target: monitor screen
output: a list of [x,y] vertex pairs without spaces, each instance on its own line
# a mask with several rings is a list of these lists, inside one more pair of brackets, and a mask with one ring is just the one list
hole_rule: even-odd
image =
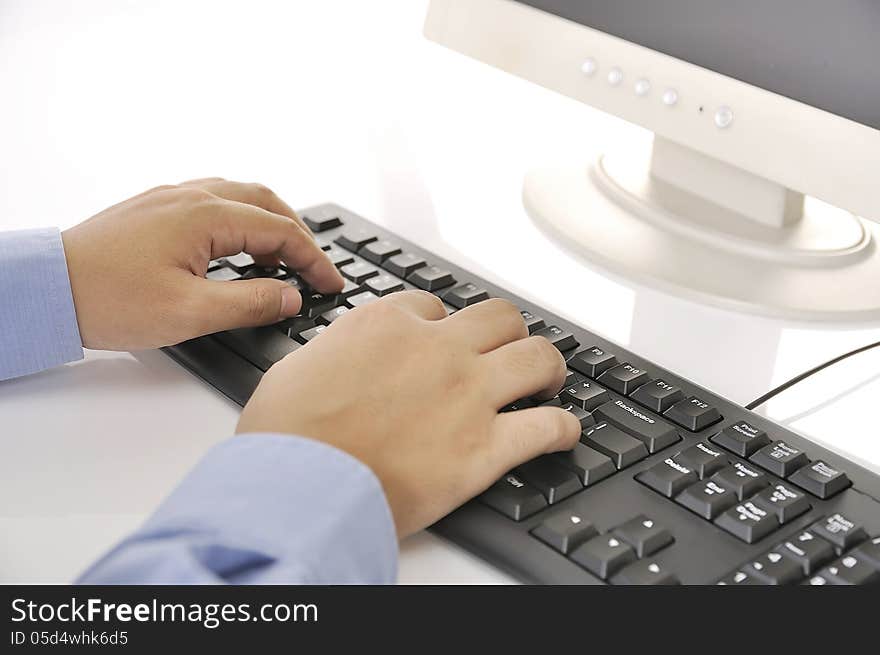
[[661,0],[517,0],[523,3],[750,84],[802,102],[880,130],[880,0]]

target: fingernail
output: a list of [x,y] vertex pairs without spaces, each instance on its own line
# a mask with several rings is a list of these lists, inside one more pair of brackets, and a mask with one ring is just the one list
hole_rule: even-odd
[[281,291],[281,305],[280,314],[283,318],[295,316],[299,311],[301,307],[301,297],[298,291],[291,286],[285,284],[285,288]]

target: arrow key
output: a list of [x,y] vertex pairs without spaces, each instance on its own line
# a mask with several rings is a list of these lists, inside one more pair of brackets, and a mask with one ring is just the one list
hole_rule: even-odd
[[777,585],[791,584],[801,579],[805,575],[799,562],[787,558],[780,550],[774,549],[749,564],[745,568],[746,573],[761,580],[764,584]]
[[596,528],[588,521],[576,514],[569,512],[560,512],[553,515],[533,530],[532,534],[542,541],[563,554],[567,554],[590,539],[598,535]]
[[644,515],[639,515],[614,529],[613,533],[635,549],[639,558],[646,557],[671,544],[674,540],[668,530],[656,524],[654,520]]

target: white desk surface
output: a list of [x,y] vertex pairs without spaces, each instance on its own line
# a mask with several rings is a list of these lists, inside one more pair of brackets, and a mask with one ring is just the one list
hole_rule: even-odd
[[[51,224],[67,227],[150,186],[210,175],[267,183],[296,207],[334,200],[465,266],[742,404],[795,374],[838,353],[880,337],[880,325],[842,326],[798,325],[738,315],[685,302],[605,275],[562,252],[531,225],[520,204],[520,181],[530,166],[561,158],[587,161],[603,149],[645,142],[647,135],[623,122],[426,42],[420,34],[426,1],[159,2],[3,0],[0,17],[0,230]],[[66,582],[142,520],[209,447],[232,433],[239,409],[159,353],[89,353],[84,361],[0,385],[0,582]],[[880,352],[872,352],[834,367],[770,402],[765,411],[775,419],[880,471],[880,445],[869,408],[880,396]],[[407,583],[509,583],[509,577],[431,534],[421,533],[402,544],[399,581]]]

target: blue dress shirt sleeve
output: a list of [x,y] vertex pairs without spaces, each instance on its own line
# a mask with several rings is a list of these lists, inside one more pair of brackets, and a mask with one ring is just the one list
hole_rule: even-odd
[[[98,584],[143,583],[186,584],[190,583],[287,584],[394,583],[398,561],[396,531],[382,487],[370,469],[352,456],[321,442],[305,438],[272,434],[238,436],[214,447],[144,525],[87,570],[78,582]],[[0,380],[21,376],[81,358],[83,354],[61,235],[56,228],[0,233]]]
[[21,376],[82,358],[83,354],[60,231],[55,228],[0,232],[0,342],[0,380]]
[[306,438],[272,434],[239,435],[213,448],[146,523],[91,567],[77,581],[85,584],[390,584],[396,580],[398,548],[395,527],[382,487],[372,471],[357,459],[327,444]]

